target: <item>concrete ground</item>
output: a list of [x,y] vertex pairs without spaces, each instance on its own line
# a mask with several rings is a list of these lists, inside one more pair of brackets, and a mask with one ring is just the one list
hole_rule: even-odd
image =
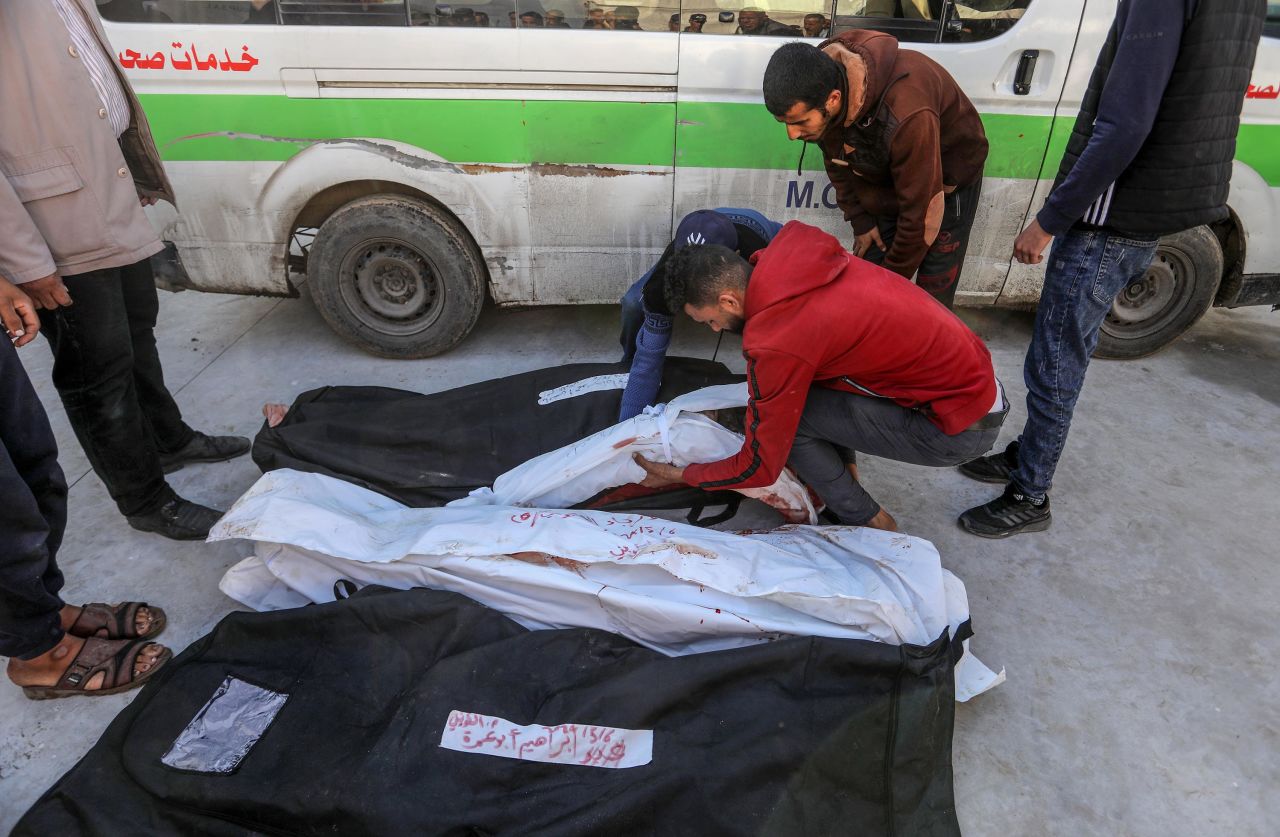
[[[968,536],[955,526],[956,514],[991,497],[998,489],[966,480],[956,472],[868,460],[863,479],[907,532],[933,540],[948,567],[966,582],[975,626],[974,650],[990,665],[1008,668],[1008,683],[958,709],[954,762],[960,823],[970,835],[1257,835],[1274,833],[1280,818],[1280,656],[1276,630],[1280,517],[1274,493],[1280,477],[1280,314],[1253,310],[1211,312],[1188,336],[1152,359],[1094,364],[1053,494],[1055,524],[1049,532],[993,542]],[[308,301],[188,294],[162,294],[161,351],[170,385],[192,425],[209,432],[255,434],[261,405],[322,384],[376,384],[429,392],[558,363],[615,359],[616,309],[603,307],[486,312],[476,332],[457,350],[435,360],[391,362],[364,355],[330,334]],[[69,528],[61,556],[68,601],[145,598],[168,609],[170,624],[163,641],[179,651],[236,607],[216,589],[222,572],[248,552],[243,543],[178,544],[129,529],[88,467],[49,382],[50,355],[42,339],[22,353],[58,434],[71,491]],[[7,833],[21,813],[91,746],[131,695],[34,703],[0,683],[0,832]],[[967,309],[961,314],[988,341],[1014,406],[1000,445],[1015,436],[1025,414],[1020,368],[1032,321],[1027,314]],[[171,478],[181,494],[224,509],[256,480],[257,468],[245,457],[232,463],[189,467]],[[676,350],[710,356],[715,338],[686,321],[677,331]],[[719,356],[741,370],[737,344],[729,337]]]

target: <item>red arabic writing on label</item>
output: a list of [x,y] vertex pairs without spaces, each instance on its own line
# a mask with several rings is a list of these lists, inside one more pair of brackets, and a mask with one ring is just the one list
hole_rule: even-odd
[[1257,85],[1250,84],[1247,89],[1246,98],[1267,99],[1280,99],[1280,85],[1274,84],[1264,87]]
[[[117,55],[122,67],[128,69],[164,70],[166,65],[175,70],[191,71],[248,72],[260,62],[250,53],[247,45],[243,46],[239,61],[233,61],[228,49],[224,49],[221,59],[214,53],[201,54],[193,43],[180,56],[171,51],[168,56],[158,51],[148,56],[131,49],[127,49]],[[183,49],[182,42],[171,42],[174,51]]]
[[448,717],[440,745],[449,749],[532,761],[614,768],[639,766],[652,760],[652,730],[629,730],[584,724],[538,725],[520,725],[495,717],[453,710]]

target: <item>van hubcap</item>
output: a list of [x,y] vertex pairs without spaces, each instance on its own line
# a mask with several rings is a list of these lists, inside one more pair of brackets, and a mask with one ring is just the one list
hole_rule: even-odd
[[1132,339],[1146,336],[1163,328],[1186,304],[1192,292],[1192,267],[1186,256],[1177,250],[1160,248],[1146,273],[1123,289],[1117,296],[1101,328],[1113,336]]
[[378,239],[365,242],[349,251],[343,261],[342,274],[346,279],[342,284],[343,294],[357,304],[349,306],[363,323],[382,333],[417,333],[435,320],[444,301],[443,287],[429,261],[422,252],[408,243],[397,239]]

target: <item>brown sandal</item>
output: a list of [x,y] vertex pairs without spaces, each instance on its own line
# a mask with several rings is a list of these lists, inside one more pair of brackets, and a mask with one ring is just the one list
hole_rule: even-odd
[[[80,615],[67,632],[77,637],[113,640],[124,639],[153,639],[162,632],[167,623],[165,611],[144,602],[126,602],[118,604],[92,603],[83,605]],[[144,634],[138,634],[135,627],[137,613],[143,606],[150,610],[152,619],[150,630]]]
[[[162,652],[147,671],[134,675],[134,664],[143,649],[156,643],[145,640],[109,640],[88,637],[55,686],[23,686],[23,694],[30,699],[41,700],[79,695],[92,696],[106,696],[136,688],[162,668],[172,656],[172,651],[161,646]],[[96,690],[84,688],[99,673],[105,674],[102,686]]]

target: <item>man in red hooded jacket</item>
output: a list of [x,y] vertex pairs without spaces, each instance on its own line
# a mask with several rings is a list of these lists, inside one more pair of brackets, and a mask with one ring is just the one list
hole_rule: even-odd
[[707,490],[770,486],[788,462],[842,523],[896,530],[895,520],[856,482],[856,452],[922,465],[952,466],[990,449],[1008,410],[986,346],[961,320],[903,277],[850,255],[830,234],[793,220],[749,263],[732,250],[714,245],[683,249],[670,259],[665,280],[668,305],[717,331],[742,332],[749,391],[743,448],[731,458],[681,468],[636,457],[649,474],[645,484],[660,485],[681,481]]

